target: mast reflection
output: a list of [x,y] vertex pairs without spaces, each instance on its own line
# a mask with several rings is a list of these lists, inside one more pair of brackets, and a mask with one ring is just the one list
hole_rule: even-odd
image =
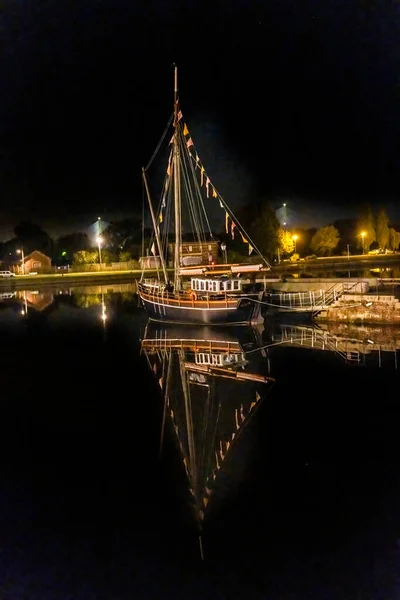
[[261,338],[258,332],[251,327],[229,328],[194,327],[160,324],[148,321],[141,347],[150,368],[157,380],[161,391],[164,406],[160,447],[161,452],[165,426],[170,424],[175,435],[187,476],[195,519],[198,525],[201,557],[203,558],[202,536],[203,524],[212,506],[217,490],[218,477],[228,457],[233,461],[243,432],[275,380],[268,375],[268,363],[258,350]]

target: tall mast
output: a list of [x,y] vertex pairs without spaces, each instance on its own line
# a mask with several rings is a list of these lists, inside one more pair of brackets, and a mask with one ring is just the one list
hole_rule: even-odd
[[181,287],[181,279],[179,274],[181,258],[182,232],[181,223],[181,201],[180,178],[180,163],[178,125],[179,116],[178,97],[178,80],[177,67],[175,64],[174,71],[174,129],[175,127],[173,154],[174,195],[175,238],[174,271],[174,288],[177,292]]

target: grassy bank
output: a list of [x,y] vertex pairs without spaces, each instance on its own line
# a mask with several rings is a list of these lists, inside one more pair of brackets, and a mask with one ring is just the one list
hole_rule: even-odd
[[0,279],[0,289],[12,289],[41,286],[45,285],[66,284],[70,285],[87,283],[92,284],[100,283],[102,284],[110,282],[116,283],[134,281],[140,277],[141,270],[135,271],[117,271],[87,272],[38,275],[21,275],[11,278]]

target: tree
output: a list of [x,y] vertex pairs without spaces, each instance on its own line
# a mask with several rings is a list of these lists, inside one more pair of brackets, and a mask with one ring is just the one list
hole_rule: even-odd
[[261,197],[256,198],[247,204],[240,210],[239,219],[245,230],[248,231],[252,239],[261,253],[265,256],[270,258],[275,255],[279,246],[278,236],[279,222],[273,209],[268,202],[268,201]]
[[127,251],[120,253],[119,258],[120,262],[129,262],[132,258],[131,253]]
[[311,241],[310,247],[315,253],[323,256],[326,255],[330,255],[332,252],[338,245],[340,238],[338,230],[334,226],[330,225],[321,228],[316,232]]
[[389,246],[390,235],[389,230],[389,220],[385,210],[383,208],[378,211],[376,226],[376,238],[378,243],[378,247],[384,250]]
[[73,257],[73,263],[77,265],[82,264],[94,264],[99,262],[99,255],[98,251],[86,251],[82,250],[75,253]]
[[39,250],[50,256],[52,255],[53,242],[48,233],[44,231],[40,225],[36,224],[29,220],[22,222],[15,226],[14,231],[16,238],[15,243],[16,247],[23,246],[26,255],[34,250]]
[[293,234],[287,230],[279,228],[278,233],[279,249],[283,255],[291,254],[295,248],[295,244],[293,238]]
[[141,243],[142,232],[141,221],[140,217],[134,217],[113,222],[108,226],[104,232],[104,237],[107,241],[107,245],[114,254],[117,254],[121,251],[129,251],[133,246]]
[[339,233],[340,239],[338,250],[347,252],[348,249],[347,246],[353,251],[358,243],[357,233],[359,233],[357,229],[357,220],[352,218],[343,218],[337,220],[333,222],[333,226],[337,229]]
[[91,246],[89,239],[86,233],[78,232],[73,233],[62,236],[59,237],[56,242],[56,249],[55,254],[58,259],[64,256],[66,256],[70,263],[74,254],[82,250],[89,250]]
[[398,250],[400,245],[400,232],[396,231],[394,228],[390,228],[389,231],[389,246],[391,250]]
[[[356,238],[358,247],[364,252],[369,250],[371,243],[376,242],[376,237],[375,220],[370,206],[367,206],[364,211],[357,223],[357,234]],[[365,234],[364,236],[360,236],[363,231]]]

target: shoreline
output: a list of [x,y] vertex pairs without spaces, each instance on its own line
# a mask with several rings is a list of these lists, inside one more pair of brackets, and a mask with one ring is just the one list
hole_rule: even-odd
[[140,278],[141,270],[135,271],[91,272],[74,273],[52,274],[18,276],[11,278],[6,278],[0,279],[0,289],[5,289],[10,290],[41,286],[52,285],[63,283],[71,285],[89,283],[93,284],[110,283],[133,282]]

